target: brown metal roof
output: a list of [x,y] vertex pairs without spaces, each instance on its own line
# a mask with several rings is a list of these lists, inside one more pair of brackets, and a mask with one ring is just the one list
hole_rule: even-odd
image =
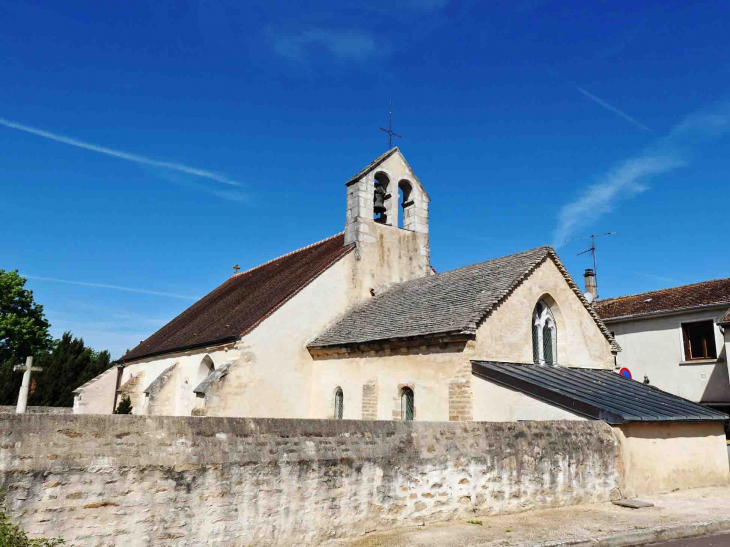
[[354,249],[352,245],[344,246],[344,233],[334,236],[266,263],[253,269],[234,275],[125,355],[119,361],[126,362],[145,357],[235,340],[251,331],[286,302],[341,258]]
[[722,304],[730,304],[730,278],[714,280],[633,295],[600,300],[594,304],[594,308],[600,317],[605,320],[628,317],[665,313]]

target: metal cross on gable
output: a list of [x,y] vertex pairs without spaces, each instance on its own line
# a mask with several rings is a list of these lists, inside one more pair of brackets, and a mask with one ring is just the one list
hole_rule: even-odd
[[41,367],[32,367],[33,360],[33,356],[26,357],[26,365],[18,365],[14,366],[14,371],[23,371],[24,373],[22,383],[19,394],[16,410],[17,415],[25,413],[27,406],[27,401],[29,393],[31,380],[31,372],[40,372],[44,369]]
[[389,124],[387,129],[380,127],[380,129],[388,134],[389,138],[389,149],[393,148],[392,147],[392,138],[395,137],[402,138],[402,136],[392,131],[392,120],[393,102],[391,99],[390,103]]

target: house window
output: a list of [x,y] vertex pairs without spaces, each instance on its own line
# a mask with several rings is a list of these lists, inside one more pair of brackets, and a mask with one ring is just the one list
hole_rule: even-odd
[[716,359],[717,355],[716,351],[713,320],[702,321],[682,324],[682,330],[684,346],[685,360],[689,361],[699,359]]
[[414,394],[411,388],[406,387],[402,389],[401,400],[401,412],[402,420],[411,421],[414,419],[415,408],[414,403]]
[[557,365],[557,329],[555,319],[548,305],[541,299],[535,306],[532,317],[532,338],[533,360],[534,364],[553,365]]
[[344,397],[342,389],[338,387],[335,393],[335,402],[334,415],[335,419],[343,419],[343,409]]

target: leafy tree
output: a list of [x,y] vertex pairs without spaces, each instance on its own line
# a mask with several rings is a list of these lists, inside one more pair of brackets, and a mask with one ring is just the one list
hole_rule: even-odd
[[74,338],[70,332],[65,332],[62,337],[54,342],[51,351],[40,355],[35,359],[34,364],[43,368],[42,372],[33,374],[36,381],[36,389],[29,397],[29,405],[38,406],[63,406],[67,407],[73,405],[73,390],[102,373],[112,366],[110,359],[110,355],[107,351],[97,352],[86,346],[81,338]]
[[0,269],[0,404],[12,404],[17,399],[17,395],[22,379],[22,374],[13,372],[13,366],[24,360],[29,355],[35,355],[47,351],[51,345],[51,338],[48,330],[50,326],[43,313],[43,307],[35,302],[32,291],[24,288],[27,279],[20,276],[17,271],[7,271]]
[[125,395],[122,399],[117,408],[112,412],[115,414],[131,414],[133,409],[129,395]]

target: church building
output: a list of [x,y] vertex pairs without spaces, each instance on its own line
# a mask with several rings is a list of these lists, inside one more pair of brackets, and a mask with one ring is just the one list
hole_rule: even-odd
[[[614,392],[589,402],[577,395],[584,385],[606,390],[606,378],[613,382],[615,357],[620,348],[551,247],[539,247],[438,274],[431,268],[429,238],[429,194],[398,148],[392,148],[346,182],[345,231],[244,272],[236,274],[126,354],[117,366],[76,390],[75,413],[111,413],[123,396],[130,396],[134,414],[151,415],[442,421],[477,420],[506,421],[526,419],[604,419],[608,416],[641,415],[642,410],[610,407]],[[559,382],[576,384],[572,398],[560,399]],[[646,387],[645,398],[657,391]],[[708,410],[709,420],[719,417]]]

